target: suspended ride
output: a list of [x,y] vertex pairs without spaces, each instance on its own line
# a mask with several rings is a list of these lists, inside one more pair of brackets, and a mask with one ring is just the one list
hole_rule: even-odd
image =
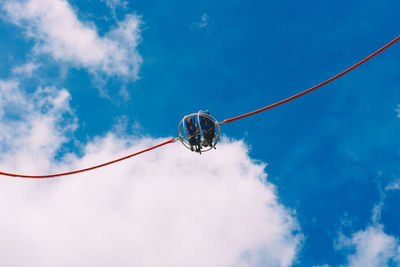
[[207,112],[199,111],[199,112],[184,116],[184,117],[179,124],[178,131],[179,137],[171,139],[159,144],[123,157],[97,165],[90,167],[73,171],[53,174],[41,175],[29,175],[1,172],[0,175],[24,178],[51,178],[69,175],[76,174],[92,170],[116,163],[160,147],[180,140],[184,146],[192,151],[199,153],[205,152],[216,148],[221,132],[220,125],[242,119],[278,106],[293,100],[299,97],[309,93],[337,79],[351,71],[383,51],[395,43],[400,40],[400,35],[393,40],[378,50],[349,68],[321,83],[295,95],[270,105],[248,113],[222,121],[220,123]]
[[208,111],[199,111],[199,112],[184,116],[180,123],[178,127],[178,132],[179,136],[178,138],[184,146],[194,152],[200,153],[208,151],[214,148],[215,149],[220,137],[220,127],[218,122],[215,118],[210,115]]

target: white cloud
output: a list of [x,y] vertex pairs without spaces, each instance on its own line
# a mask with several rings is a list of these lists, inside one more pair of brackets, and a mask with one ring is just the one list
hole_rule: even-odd
[[126,10],[128,6],[128,1],[122,0],[101,0],[101,2],[104,2],[109,9],[110,9],[114,20],[118,20],[117,15],[117,10],[119,9]]
[[87,68],[91,72],[95,74],[104,74],[110,76],[114,75],[132,80],[138,79],[138,72],[142,59],[137,50],[137,46],[141,39],[140,34],[140,18],[135,15],[127,15],[124,21],[118,23],[118,25],[104,36],[100,36],[96,28],[93,24],[87,22],[83,22],[78,19],[76,12],[66,0],[35,0],[13,1],[4,1],[2,6],[6,14],[7,19],[25,29],[28,36],[35,41],[35,47],[34,51],[38,54],[43,54],[50,55],[57,61],[71,64],[77,67]]
[[348,256],[347,261],[348,261],[347,265],[355,267],[365,267],[388,266],[390,260],[395,260],[399,257],[399,243],[398,239],[383,232],[383,225],[378,224],[376,225],[367,227],[367,229],[359,231],[354,234],[349,238],[343,236],[339,239],[338,248],[355,248],[355,253]]
[[200,19],[200,20],[193,23],[194,27],[199,28],[206,28],[210,25],[211,21],[210,17],[206,14],[203,14]]
[[[59,90],[53,87],[48,87],[40,88],[31,94],[27,94],[20,90],[18,83],[14,81],[0,81],[0,147],[2,152],[0,156],[3,167],[13,168],[17,170],[23,168],[30,171],[38,171],[41,169],[49,168],[51,156],[54,156],[61,144],[66,141],[66,136],[75,129],[77,122],[69,105],[70,95],[65,89]],[[21,162],[23,165],[19,166]]]
[[400,179],[397,179],[395,180],[390,183],[385,187],[385,191],[389,191],[400,190]]
[[399,117],[400,119],[400,103],[398,106],[397,104],[397,109],[396,110],[398,119]]
[[41,65],[33,62],[29,62],[25,64],[20,66],[15,67],[11,70],[14,75],[18,75],[26,77],[32,77],[34,71],[35,72],[40,66]]
[[387,191],[398,190],[398,181],[395,181],[386,186],[384,190],[380,192],[380,200],[374,207],[372,211],[372,217],[371,215],[372,224],[363,230],[360,230],[355,233],[349,238],[340,233],[335,245],[335,249],[339,250],[346,249],[354,250],[355,252],[347,257],[347,266],[358,267],[363,267],[388,266],[390,262],[395,262],[400,265],[400,245],[399,240],[397,237],[389,235],[384,232],[384,226],[380,223],[381,213],[385,200]]
[[[257,266],[288,266],[293,263],[301,246],[302,236],[293,214],[278,202],[276,188],[265,180],[264,165],[251,160],[248,155],[248,149],[242,141],[225,140],[216,150],[200,156],[187,150],[177,143],[153,151],[117,164],[83,174],[52,180],[32,180],[0,177],[0,216],[5,219],[0,221],[0,232],[1,266]],[[70,97],[65,89],[59,91],[51,87],[41,88],[31,96],[21,92],[16,82],[0,82],[0,103],[0,127],[12,122],[10,127],[1,131],[2,144],[8,144],[8,148],[2,147],[0,170],[36,173],[59,171],[85,167],[137,151],[162,140],[129,136],[123,137],[110,133],[105,136],[96,138],[84,146],[82,158],[70,153],[60,163],[53,160],[54,153],[68,138],[65,133],[76,126],[76,120],[64,121],[66,113],[73,117],[68,101]]]
[[101,1],[106,3],[107,6],[113,10],[114,10],[119,7],[123,8],[127,8],[128,2],[129,1],[121,0],[101,0]]

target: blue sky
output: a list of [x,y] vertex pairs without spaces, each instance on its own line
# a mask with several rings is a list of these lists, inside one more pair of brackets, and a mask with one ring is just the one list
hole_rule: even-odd
[[[206,109],[219,121],[248,112],[275,102],[299,92],[325,80],[347,68],[395,38],[399,33],[397,25],[400,2],[391,0],[387,1],[251,1],[232,0],[220,1],[118,1],[70,0],[63,3],[77,20],[96,33],[97,37],[89,40],[93,48],[86,50],[75,43],[83,42],[74,31],[54,41],[58,29],[49,30],[45,16],[47,8],[36,12],[36,16],[5,1],[0,22],[1,45],[0,64],[0,80],[16,81],[23,95],[36,92],[37,88],[51,87],[66,90],[70,96],[68,113],[53,117],[61,122],[76,120],[73,127],[63,130],[52,157],[63,162],[65,154],[85,155],[90,144],[110,133],[138,138],[160,138],[175,137],[179,121],[184,115]],[[372,266],[397,266],[400,261],[399,231],[400,215],[398,208],[400,175],[400,110],[400,62],[400,44],[396,44],[385,52],[338,80],[306,96],[261,114],[221,126],[224,136],[232,140],[239,140],[250,148],[246,153],[253,163],[266,162],[267,182],[274,186],[278,203],[293,214],[303,238],[296,250],[296,256],[287,265],[302,266],[335,266],[364,264]],[[374,257],[366,244],[376,245],[380,254]],[[19,120],[8,110],[2,121]],[[30,64],[34,72],[15,69]],[[9,171],[19,164],[2,164]],[[46,114],[46,108],[39,105],[41,114]],[[23,6],[32,1],[15,1]],[[105,54],[98,59],[96,52]],[[215,151],[200,156],[205,158]],[[12,135],[10,140],[20,140]],[[104,154],[102,160],[110,159]]]

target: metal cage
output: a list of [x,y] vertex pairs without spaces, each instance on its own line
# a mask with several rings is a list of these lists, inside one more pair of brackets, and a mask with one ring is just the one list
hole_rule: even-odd
[[[220,126],[218,122],[215,118],[208,114],[204,111],[200,111],[197,113],[193,113],[189,115],[184,116],[180,123],[178,127],[179,138],[183,145],[190,150],[194,152],[203,153],[201,152],[206,152],[214,148],[214,149],[219,140],[220,134]],[[185,121],[189,118],[193,118],[192,121],[196,121],[198,127],[199,133],[191,136],[198,136],[199,140],[199,151],[194,150],[192,145],[190,143],[189,138],[190,138],[187,128],[186,130]],[[204,132],[201,126],[201,122],[200,121],[202,117],[208,118],[214,125],[214,135],[210,145],[206,140]]]

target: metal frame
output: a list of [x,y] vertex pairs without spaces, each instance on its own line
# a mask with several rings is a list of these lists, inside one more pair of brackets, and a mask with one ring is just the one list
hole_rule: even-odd
[[[179,139],[185,147],[191,150],[191,147],[189,141],[189,137],[185,126],[184,125],[185,120],[192,117],[197,117],[198,127],[199,127],[200,143],[200,152],[198,153],[206,152],[214,148],[218,142],[220,137],[220,124],[215,118],[210,115],[205,113],[207,111],[200,111],[197,113],[193,113],[189,115],[184,116],[182,120],[180,122],[178,127]],[[205,141],[205,139],[203,131],[201,127],[200,118],[200,116],[203,116],[209,119],[214,123],[215,127],[215,136],[213,140],[212,146],[210,146],[204,149],[203,145]]]

